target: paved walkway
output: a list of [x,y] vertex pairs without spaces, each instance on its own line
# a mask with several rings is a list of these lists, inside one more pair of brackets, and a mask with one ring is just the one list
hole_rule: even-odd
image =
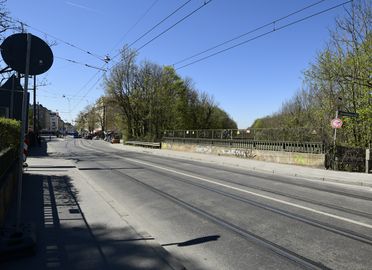
[[364,186],[372,190],[372,174],[349,172],[336,171],[300,166],[275,163],[234,157],[220,156],[198,153],[184,152],[160,149],[154,149],[131,146],[119,144],[110,144],[110,147],[117,149],[122,149],[128,151],[134,151],[163,156],[185,159],[197,160],[210,163],[233,167],[237,167],[259,172],[274,174],[281,175],[279,176],[293,177],[317,181],[325,181],[358,186]]
[[[33,225],[37,237],[36,254],[6,261],[0,263],[0,270],[10,269],[14,270],[21,269],[143,269],[184,269],[182,265],[163,248],[147,233],[141,231],[137,225],[132,223],[126,212],[102,190],[93,184],[79,172],[71,161],[51,156],[47,152],[45,147],[33,148],[33,156],[27,159],[29,166],[24,175],[22,203],[22,221]],[[15,223],[15,204],[7,220],[7,227]]]

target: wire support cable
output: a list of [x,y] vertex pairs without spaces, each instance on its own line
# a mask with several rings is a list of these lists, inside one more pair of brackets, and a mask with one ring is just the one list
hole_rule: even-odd
[[39,32],[56,40],[64,44],[81,51],[98,59],[104,62],[108,62],[109,60],[108,56],[105,56],[103,57],[95,53],[89,51],[71,43],[64,40],[46,32],[30,25],[29,24],[17,19],[15,21]]
[[58,59],[59,59],[72,63],[85,66],[91,68],[103,71],[107,71],[106,69],[99,67],[84,63],[74,60],[62,57],[56,56],[54,57]]
[[[150,33],[160,25],[171,17],[184,7],[192,1],[190,0],[187,1],[178,7],[168,15],[152,27],[139,37],[128,45],[128,47],[130,47],[132,46],[140,40],[146,36]],[[118,52],[117,54],[112,57],[112,59],[114,59],[119,56],[121,52]]]
[[[104,75],[98,77],[98,78],[93,84],[85,93],[78,101],[73,107],[71,110],[71,112],[75,111],[78,106],[84,98],[86,98],[90,92],[100,81],[103,77],[103,76]],[[93,79],[97,77],[97,75],[102,71],[98,70],[97,73],[94,74],[88,82],[79,92],[87,86]]]
[[[163,19],[151,28],[130,44],[130,46],[131,46],[140,40],[147,35],[164,22],[179,11],[180,10],[189,3],[192,1],[188,0]],[[79,100],[73,108],[72,110],[73,112],[80,103],[89,93],[103,77],[102,75],[86,93],[81,100]],[[81,90],[77,91],[79,92],[87,86],[90,82],[92,80],[96,77],[97,73],[88,81],[88,83],[84,86],[83,86]],[[111,61],[120,55],[121,52],[119,52],[110,59],[110,61]],[[155,5],[157,1],[155,1],[145,13],[145,14]],[[107,62],[102,66],[101,70],[106,71],[104,68],[106,66]],[[135,23],[135,24],[129,31],[133,28],[139,23]],[[138,22],[143,18],[141,18],[136,22]],[[209,0],[208,2],[212,1],[213,0]]]
[[229,47],[211,54],[181,66],[177,68],[174,70],[178,70],[192,65],[210,58],[243,45],[273,33],[275,32],[291,26],[309,19],[313,17],[317,16],[330,11],[337,8],[349,3],[353,2],[353,0],[349,0],[342,3],[312,14],[284,25],[279,27],[275,27],[275,28],[262,34],[256,36],[247,40],[241,42]]
[[265,28],[269,26],[274,25],[279,22],[299,13],[305,10],[313,7],[327,0],[322,0],[302,8],[282,17],[274,20],[270,22],[256,28],[230,39],[218,44],[211,47],[200,52],[180,60],[172,64],[174,65],[171,66],[174,66],[187,61],[198,56],[222,46],[237,40],[243,37],[256,32]]
[[157,35],[141,46],[137,49],[136,48],[136,52],[140,51],[143,48],[161,36],[188,18],[210,3],[214,0],[207,0],[209,1],[205,1],[202,5],[195,9],[191,12],[185,16],[169,27]]
[[111,49],[111,52],[115,49],[134,28],[145,18],[152,8],[156,5],[159,0],[155,0],[150,6],[136,22],[129,28],[125,34],[121,37],[119,42],[117,42],[115,46]]

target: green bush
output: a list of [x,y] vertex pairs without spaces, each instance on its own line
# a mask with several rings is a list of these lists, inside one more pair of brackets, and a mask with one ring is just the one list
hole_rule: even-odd
[[12,119],[2,118],[0,118],[0,151],[1,151],[6,148],[10,147],[14,148],[18,148],[19,142],[20,122]]

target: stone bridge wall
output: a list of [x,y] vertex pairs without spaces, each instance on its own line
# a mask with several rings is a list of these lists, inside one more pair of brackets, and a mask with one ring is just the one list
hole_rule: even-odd
[[302,153],[296,152],[274,151],[261,150],[240,148],[234,148],[219,146],[210,145],[192,144],[172,142],[162,142],[162,149],[166,149],[170,150],[190,152],[209,154],[224,156],[235,156],[240,158],[244,158],[272,162],[287,164],[291,164],[315,167],[324,168],[325,158],[325,154]]

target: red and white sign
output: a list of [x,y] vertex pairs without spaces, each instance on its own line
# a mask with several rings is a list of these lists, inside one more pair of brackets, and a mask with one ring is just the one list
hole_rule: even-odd
[[341,128],[343,123],[341,119],[337,118],[336,118],[332,120],[331,123],[332,128]]

